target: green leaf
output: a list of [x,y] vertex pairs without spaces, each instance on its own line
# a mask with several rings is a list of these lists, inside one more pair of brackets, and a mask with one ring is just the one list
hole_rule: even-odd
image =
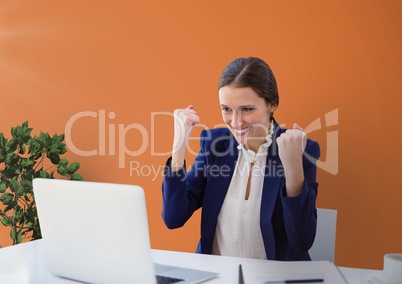
[[15,204],[14,200],[13,202],[12,202],[8,205],[7,205],[3,211],[3,213],[6,213],[10,210],[14,208]]
[[17,135],[17,130],[18,126],[16,127],[12,127],[11,130],[11,134],[13,138],[17,138],[18,134]]
[[7,142],[5,146],[5,150],[8,152],[13,152],[17,149],[18,145],[19,144],[17,139],[13,138]]
[[22,223],[24,220],[24,212],[21,206],[17,205],[15,209],[14,217],[16,222]]
[[33,185],[32,186],[32,181],[30,180],[23,180],[22,179],[21,184],[24,188],[32,189]]
[[64,176],[68,176],[68,172],[66,167],[64,166],[59,166],[57,169],[57,171],[60,175]]
[[75,162],[71,163],[70,167],[69,165],[67,169],[69,174],[73,174],[79,169],[80,165],[80,163],[78,162]]
[[7,139],[5,138],[3,133],[0,133],[0,148],[4,149],[7,142]]
[[47,133],[45,133],[41,132],[38,138],[41,143],[42,143],[45,148],[49,148],[51,145],[52,144],[51,141],[50,135]]
[[17,236],[15,236],[15,232],[16,231],[12,230],[11,229],[10,236],[13,241],[13,244],[18,244],[22,242],[22,233],[21,231],[17,233]]
[[75,180],[82,181],[83,179],[81,175],[79,174],[71,174],[69,177],[70,180]]
[[35,176],[35,172],[36,173],[34,169],[30,168],[29,170],[25,169],[21,177],[23,179],[21,180],[28,181],[32,181]]
[[20,162],[21,166],[22,167],[26,168],[27,167],[33,166],[34,165],[34,161],[29,158],[22,158]]
[[8,205],[13,201],[14,195],[15,194],[9,193],[5,193],[0,196],[0,200],[3,204],[4,205]]
[[[32,139],[31,135],[30,137],[30,132],[29,134],[27,133],[26,132],[22,138],[22,143],[24,144],[28,144]],[[32,131],[32,130],[33,129],[29,130]]]
[[0,183],[0,193],[4,193],[6,190],[7,189],[7,185],[4,183]]
[[57,153],[51,152],[48,155],[48,157],[54,165],[57,165],[58,164],[60,160],[60,156]]
[[67,167],[67,166],[69,162],[66,158],[61,158],[59,162],[59,165],[62,166]]
[[53,143],[54,142],[58,142],[61,143],[64,139],[64,134],[58,135],[57,136],[57,132],[52,138]]
[[1,223],[5,226],[9,226],[10,222],[9,224],[9,219],[7,218],[2,217],[4,218],[1,220]]
[[34,154],[33,159],[34,161],[39,162],[43,155],[43,153],[40,153],[35,155]]
[[10,165],[13,165],[19,162],[20,158],[15,152],[12,152],[8,153],[6,157],[6,161],[5,162]]
[[43,152],[44,145],[38,138],[34,138],[28,143],[29,147],[29,153],[32,153],[33,156],[39,155],[40,155],[40,157]]
[[28,121],[27,121],[22,124],[23,134],[24,137],[28,137],[31,138],[30,136],[33,129],[34,128],[29,128],[28,125]]
[[16,196],[21,196],[24,191],[24,190],[23,186],[19,183],[18,178],[16,175],[15,177],[13,177],[11,181],[10,188],[12,192],[15,192]]
[[51,177],[49,175],[49,173],[48,173],[42,169],[37,172],[37,176],[41,178],[47,178]]
[[26,150],[25,145],[21,144],[23,145],[20,145],[19,155],[20,154],[25,154]]
[[21,243],[22,241],[22,232],[20,231],[17,236],[17,244]]
[[61,148],[60,143],[55,143],[53,144],[49,147],[48,152],[54,153],[56,154],[60,154],[61,150]]
[[20,172],[19,168],[16,166],[12,165],[5,168],[2,172],[2,176],[7,179],[10,179],[19,174]]

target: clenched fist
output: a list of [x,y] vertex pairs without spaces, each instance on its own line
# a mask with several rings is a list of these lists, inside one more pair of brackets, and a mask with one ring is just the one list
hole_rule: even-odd
[[294,123],[293,128],[294,129],[290,129],[283,133],[277,139],[278,149],[278,153],[285,171],[287,196],[295,196],[299,194],[304,182],[304,177],[302,161],[303,154],[306,146],[307,138],[306,134],[301,127]]
[[174,135],[172,155],[172,170],[178,170],[184,163],[184,158],[186,149],[191,133],[192,128],[200,121],[199,117],[194,109],[195,108],[191,105],[185,109],[176,109],[174,112]]

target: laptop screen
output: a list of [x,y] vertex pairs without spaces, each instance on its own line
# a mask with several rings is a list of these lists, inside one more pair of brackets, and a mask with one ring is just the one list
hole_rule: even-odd
[[151,255],[146,206],[144,192],[141,186],[52,179],[33,179],[33,185],[39,221],[41,228],[45,257],[50,271],[54,274],[59,276],[92,283],[123,283],[127,282],[142,283],[155,283],[154,267]]

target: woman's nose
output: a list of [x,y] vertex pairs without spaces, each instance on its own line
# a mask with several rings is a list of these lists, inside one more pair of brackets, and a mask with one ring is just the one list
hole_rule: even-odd
[[240,110],[239,112],[234,111],[232,115],[231,121],[231,125],[232,127],[237,129],[241,129],[242,123],[242,119]]

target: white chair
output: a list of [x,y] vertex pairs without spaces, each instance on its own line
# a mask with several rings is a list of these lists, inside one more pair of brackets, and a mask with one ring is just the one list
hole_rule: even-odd
[[309,251],[310,256],[313,261],[322,260],[334,261],[335,247],[336,230],[337,218],[337,210],[317,208],[317,227],[315,239],[313,244]]

